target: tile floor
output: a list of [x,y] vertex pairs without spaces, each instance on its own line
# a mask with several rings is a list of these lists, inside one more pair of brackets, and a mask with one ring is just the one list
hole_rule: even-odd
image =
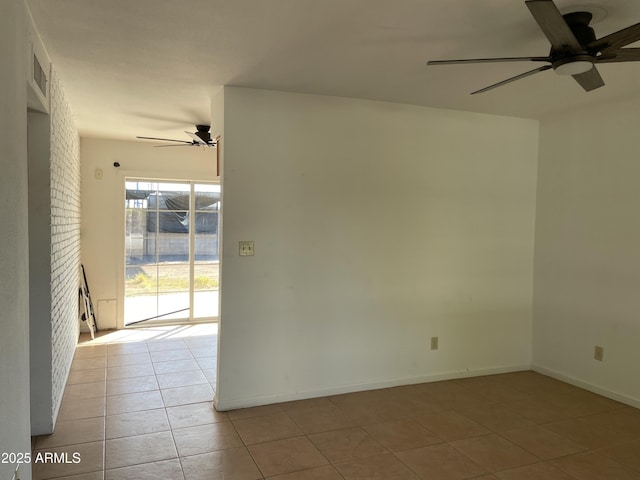
[[78,347],[54,434],[35,438],[35,453],[80,454],[81,463],[34,465],[34,479],[87,480],[161,479],[166,480],[247,480],[268,479],[291,480],[419,479],[584,480],[600,479],[613,480],[640,479],[640,411],[530,371],[348,394],[226,412],[216,412],[212,406],[215,371],[216,324],[129,330],[106,334],[93,341],[83,341]]

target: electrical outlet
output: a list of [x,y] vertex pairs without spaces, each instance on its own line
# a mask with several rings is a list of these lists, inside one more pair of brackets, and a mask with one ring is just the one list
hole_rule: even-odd
[[254,254],[254,242],[252,241],[239,241],[239,255],[242,256],[253,256]]
[[595,346],[594,351],[594,359],[598,361],[603,361],[604,352],[604,348],[601,346]]
[[430,346],[431,350],[438,350],[438,348],[439,340],[437,336],[435,337],[431,337]]

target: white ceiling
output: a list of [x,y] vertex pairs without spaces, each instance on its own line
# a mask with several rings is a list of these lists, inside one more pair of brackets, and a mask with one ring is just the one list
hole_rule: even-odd
[[[427,60],[458,58],[547,55],[550,46],[522,0],[57,0],[27,0],[36,24],[64,86],[82,136],[134,139],[135,135],[184,137],[183,130],[192,130],[195,123],[209,123],[210,98],[223,84],[360,98],[535,118],[560,110],[640,94],[640,63],[610,64],[598,66],[607,86],[587,94],[571,77],[562,77],[549,70],[480,95],[469,96],[469,92],[536,67],[528,63],[425,66]],[[592,23],[598,38],[640,21],[640,2],[633,0],[556,0],[556,4],[563,13],[596,6],[606,11],[605,18]]]

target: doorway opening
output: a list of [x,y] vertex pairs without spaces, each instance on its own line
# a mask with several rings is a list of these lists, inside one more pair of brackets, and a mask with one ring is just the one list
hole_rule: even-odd
[[221,202],[220,187],[219,183],[191,181],[173,181],[125,178],[125,239],[124,326],[156,323],[210,322],[219,318],[219,219]]

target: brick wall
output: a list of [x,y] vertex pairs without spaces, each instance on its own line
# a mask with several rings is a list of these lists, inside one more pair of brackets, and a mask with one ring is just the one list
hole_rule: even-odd
[[80,195],[80,171],[79,138],[70,107],[66,99],[60,82],[53,70],[50,83],[51,147],[50,183],[51,187],[51,313],[52,409],[52,416],[55,421],[79,334],[78,290],[80,279],[80,230],[81,218]]

